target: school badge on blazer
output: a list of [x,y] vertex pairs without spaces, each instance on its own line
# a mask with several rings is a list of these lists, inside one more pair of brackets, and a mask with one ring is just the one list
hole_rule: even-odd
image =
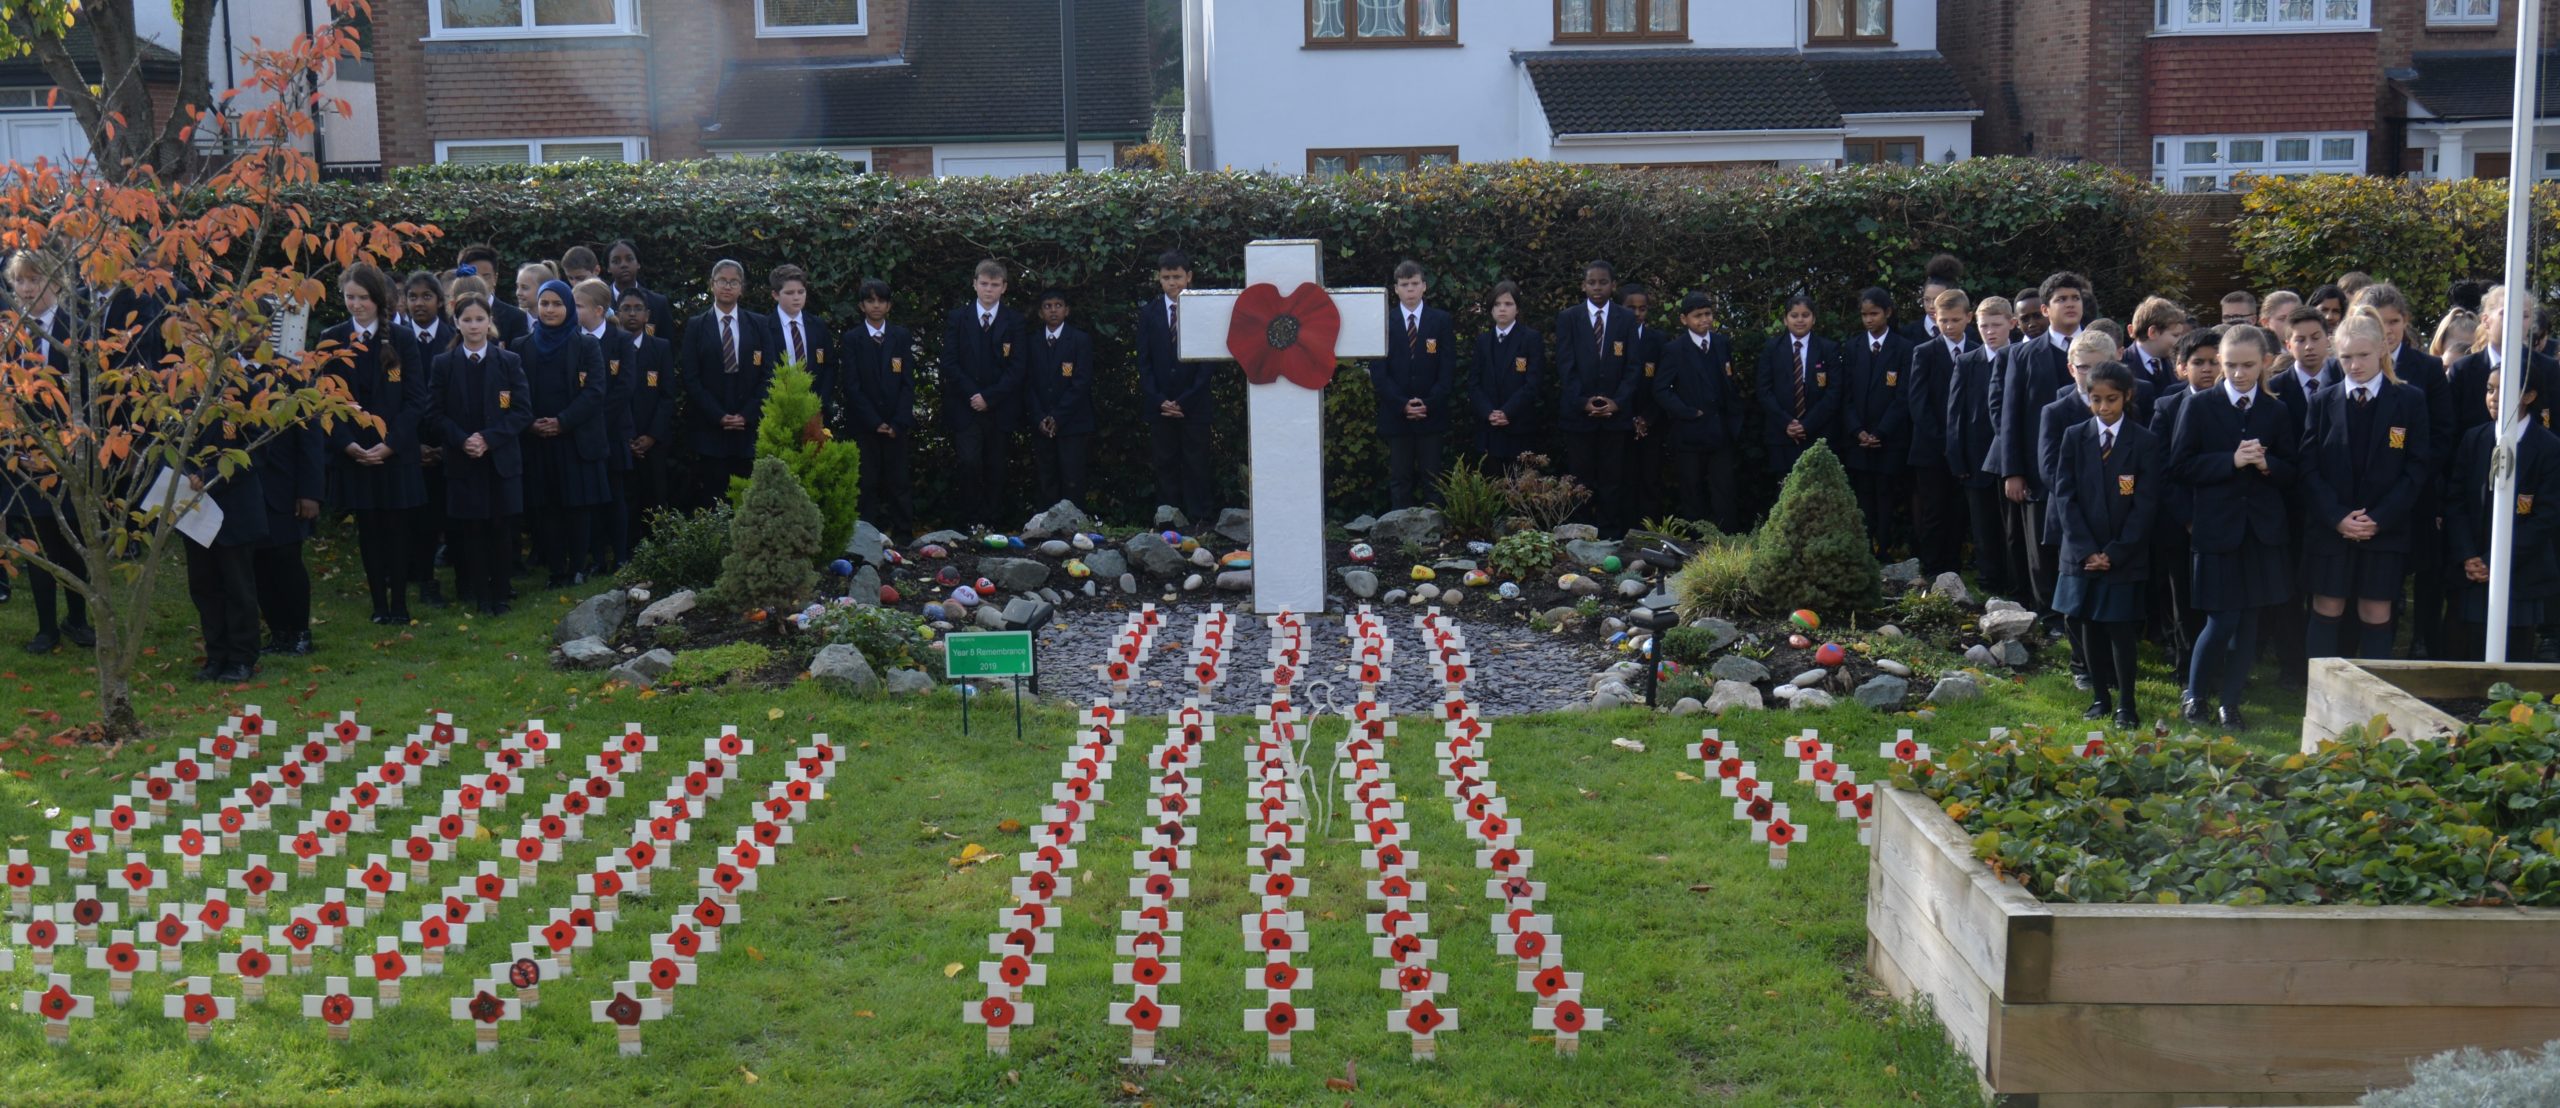
[[2126,474],[2118,476],[2118,484],[2119,494],[2126,496],[2134,495],[2136,488],[2136,475]]
[[502,390],[497,393],[497,405],[500,410],[508,410],[511,406],[512,395],[511,390]]
[[1436,339],[1425,339],[1425,354],[1437,355],[1437,346]]
[[645,374],[646,380],[646,387],[654,389],[659,387],[659,373],[656,371],[650,371]]
[[588,384],[588,374],[582,370],[578,375],[577,382],[577,387],[583,389]]
[[1075,371],[1074,365],[1070,362],[1062,362],[1060,366],[1060,374],[1062,378],[1072,378]]
[[1009,358],[1013,344],[1008,342],[1001,344],[1001,352],[1000,356]]
[[1884,381],[1885,387],[1892,388],[1898,386],[1898,371],[1887,370]]
[[1645,364],[1643,374],[1645,378],[1653,378],[1656,374],[1657,367],[1656,363],[1649,362]]
[[2524,516],[2532,514],[2534,498],[2532,494],[2520,493],[2516,495],[2516,511],[2519,516]]
[[402,370],[395,368],[386,371],[386,383],[394,384],[398,384],[402,382]]
[[1815,375],[1815,385],[1819,388],[1827,388],[1827,373],[1817,372]]
[[825,361],[825,353],[824,349],[819,349],[812,352],[814,361],[819,365],[823,365]]
[[1526,373],[1529,367],[1529,360],[1525,357],[1517,357],[1515,360],[1515,373]]
[[890,369],[893,374],[903,374],[903,358],[892,358],[890,361]]
[[2388,441],[2389,448],[2396,450],[2405,449],[2406,443],[2406,428],[2396,426],[2389,428]]
[[1624,357],[1624,345],[1623,341],[1613,342],[1613,356]]
[[757,351],[753,353],[751,364],[756,367],[761,367],[763,360],[763,351]]

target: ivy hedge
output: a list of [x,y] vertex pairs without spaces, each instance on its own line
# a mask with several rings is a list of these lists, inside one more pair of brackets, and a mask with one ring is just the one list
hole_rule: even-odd
[[[1967,262],[1972,289],[2008,292],[2066,267],[2091,275],[2108,310],[2127,314],[2139,296],[2174,279],[2159,264],[2172,231],[2150,186],[2102,167],[1995,158],[1931,167],[1724,174],[1599,170],[1533,163],[1458,166],[1405,176],[1314,179],[1223,173],[1144,172],[989,178],[909,179],[849,172],[837,158],[803,155],[748,160],[395,170],[384,184],[330,183],[308,193],[316,218],[414,220],[440,226],[449,244],[488,240],[508,259],[556,257],[570,245],[631,237],[641,249],[647,279],[688,316],[708,305],[703,282],[714,259],[737,258],[755,275],[788,261],[810,272],[816,310],[849,324],[859,280],[879,275],[897,290],[896,313],[935,355],[942,312],[967,297],[974,263],[992,255],[1013,268],[1015,300],[1052,287],[1065,290],[1099,351],[1096,509],[1111,518],[1137,519],[1154,504],[1134,372],[1135,309],[1152,294],[1155,256],[1178,247],[1196,259],[1198,287],[1237,286],[1244,243],[1262,237],[1319,237],[1328,245],[1327,278],[1337,285],[1386,285],[1395,263],[1410,256],[1432,271],[1434,302],[1456,311],[1462,337],[1487,325],[1480,301],[1498,280],[1520,282],[1535,326],[1576,301],[1582,264],[1597,257],[1658,290],[1656,311],[1688,289],[1706,289],[1744,359],[1776,325],[1785,296],[1804,290],[1826,307],[1825,333],[1853,330],[1855,293],[1876,284],[1910,297],[1931,254],[1950,252]],[[1342,373],[1326,398],[1329,496],[1339,512],[1382,506],[1384,450],[1375,436],[1366,374]],[[1218,479],[1223,502],[1235,503],[1243,484],[1242,381],[1230,373],[1218,385]],[[914,469],[926,504],[936,504],[950,473],[948,442],[928,427]],[[933,404],[931,379],[919,382],[919,404]],[[759,288],[750,305],[770,308]]]
[[[2253,177],[2230,235],[2251,286],[2263,291],[2287,287],[2304,294],[2354,268],[2399,285],[2421,315],[2413,324],[2431,327],[2447,308],[2449,286],[2459,279],[2499,280],[2503,275],[2508,191],[2504,179],[2417,180],[2367,176],[2326,175],[2302,178]],[[2560,271],[2560,182],[2538,184],[2533,191],[2530,262],[2534,288],[2550,288]]]

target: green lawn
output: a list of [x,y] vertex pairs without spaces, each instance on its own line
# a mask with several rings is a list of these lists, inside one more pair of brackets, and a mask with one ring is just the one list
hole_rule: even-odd
[[[122,790],[125,776],[205,733],[235,704],[259,701],[294,739],[351,707],[379,731],[404,735],[439,708],[486,740],[542,717],[581,755],[636,718],[669,748],[629,779],[632,793],[656,796],[676,761],[730,721],[763,747],[696,833],[723,836],[782,769],[783,751],[822,730],[851,748],[832,794],[812,814],[667,1020],[647,1027],[648,1057],[624,1060],[586,1010],[687,894],[713,843],[688,845],[652,900],[627,899],[622,922],[483,1057],[445,1002],[549,908],[565,906],[576,870],[628,830],[629,798],[451,961],[443,978],[411,978],[403,1001],[336,1046],[298,1008],[318,978],[276,979],[268,999],[193,1047],[159,1005],[177,975],[142,975],[129,1008],[107,1007],[103,972],[74,970],[75,990],[99,996],[99,1018],[75,1025],[70,1049],[49,1049],[16,997],[37,980],[27,967],[0,976],[0,1065],[8,1104],[176,1100],[767,1103],[1977,1104],[1973,1077],[1926,1016],[1895,1007],[1863,971],[1864,850],[1805,785],[1780,788],[1812,833],[1779,871],[1680,752],[1702,722],[1628,712],[1498,721],[1489,747],[1574,970],[1611,1023],[1569,1061],[1529,1029],[1531,1004],[1492,945],[1480,878],[1442,808],[1409,809],[1459,1031],[1443,1035],[1439,1064],[1410,1065],[1361,925],[1360,870],[1346,820],[1310,846],[1313,1030],[1299,1034],[1295,1069],[1268,1068],[1239,1011],[1261,1004],[1234,921],[1249,908],[1237,730],[1211,747],[1180,984],[1163,993],[1184,1015],[1159,1046],[1172,1065],[1142,1072],[1119,1067],[1128,1032],[1105,1026],[1114,935],[1142,819],[1135,776],[1096,817],[1032,1027],[1017,1031],[1012,1058],[992,1059],[960,1016],[1015,865],[952,866],[969,842],[1010,854],[1026,840],[998,822],[1033,819],[1066,744],[1067,715],[1043,711],[1020,743],[1004,725],[961,737],[955,701],[852,702],[807,684],[775,693],[639,695],[546,665],[549,625],[569,599],[534,593],[497,621],[439,613],[396,637],[364,623],[350,540],[317,550],[322,649],[240,691],[195,685],[192,617],[174,589],[142,706],[160,741],[110,752],[50,747],[40,714],[93,718],[77,657],[15,654],[31,623],[23,600],[0,609],[0,683],[21,729],[0,760],[0,836],[60,870],[43,834]],[[1978,738],[1994,723],[2078,721],[2079,694],[2050,676],[1922,722],[1846,709],[1751,716],[1723,728],[1767,765],[1798,726],[1819,726],[1870,779],[1876,744],[1909,725],[1927,742]],[[1389,752],[1401,792],[1439,795],[1421,726]],[[535,770],[532,791],[489,821],[504,832],[561,782]],[[437,868],[438,886],[499,852],[494,839]],[[396,896],[390,918],[413,919],[427,889]],[[185,972],[212,976],[215,948],[191,948]],[[2264,745],[2290,745],[2275,712],[2262,711]],[[348,974],[349,952],[322,954],[319,973]],[[356,852],[388,850],[390,835],[358,836]],[[1358,1093],[1326,1088],[1356,1063]],[[1154,740],[1133,727],[1125,765]],[[1621,735],[1647,742],[1641,755],[1610,746]],[[315,880],[279,899],[297,904],[323,885]],[[372,925],[347,945],[370,949]]]

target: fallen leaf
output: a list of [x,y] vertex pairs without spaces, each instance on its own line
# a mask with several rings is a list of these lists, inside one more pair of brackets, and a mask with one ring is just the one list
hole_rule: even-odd
[[998,823],[997,828],[1000,832],[1008,834],[1019,832],[1022,828],[1022,824],[1016,819],[1007,818]]
[[1340,1092],[1357,1092],[1357,1086],[1350,1081],[1342,1078],[1326,1078],[1325,1085],[1328,1090]]
[[962,848],[961,857],[964,862],[974,862],[987,853],[982,845],[973,842],[967,844]]
[[856,1018],[860,1018],[867,1019],[876,1018],[876,1013],[871,1010],[865,1009],[863,1010],[857,1010],[854,1014]]
[[1714,887],[1712,884],[1695,884],[1688,887],[1688,891],[1695,893],[1707,893],[1713,891]]
[[758,1075],[742,1066],[739,1071],[741,1074],[745,1083],[751,1085],[759,1083],[760,1079]]
[[1140,1094],[1144,1091],[1142,1087],[1133,1083],[1124,1080],[1120,1085],[1120,1089],[1123,1095],[1130,1096],[1135,1096]]
[[1005,1082],[1009,1085],[1018,1086],[1022,1080],[1018,1070],[1008,1070],[1004,1075]]
[[1675,771],[1675,780],[1683,782],[1697,782],[1701,780],[1700,778],[1684,771]]
[[747,947],[747,953],[753,961],[761,962],[765,960],[765,956],[760,949],[751,945]]
[[946,979],[954,978],[966,968],[959,962],[951,962],[946,965],[943,971]]
[[769,721],[781,719],[784,714],[783,710],[777,707],[767,709],[766,717]]

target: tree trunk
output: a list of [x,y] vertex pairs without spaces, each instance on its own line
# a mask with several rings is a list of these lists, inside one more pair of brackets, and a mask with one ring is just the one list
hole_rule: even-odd
[[92,620],[98,639],[96,646],[99,710],[104,740],[111,745],[145,738],[143,724],[134,705],[129,664],[113,664],[110,660],[123,658],[128,651],[121,639],[123,629],[111,613],[101,612]]
[[34,33],[34,24],[23,17],[15,18],[13,29],[29,41],[32,55],[56,86],[60,102],[72,109],[90,142],[92,160],[109,180],[121,183],[146,170],[165,182],[183,180],[193,168],[192,146],[187,137],[198,110],[211,107],[209,56],[213,23],[219,4],[187,4],[181,11],[180,69],[174,103],[165,117],[157,110],[141,70],[141,47],[135,31],[134,0],[90,0],[80,8],[81,25],[94,42],[99,64],[94,94],[89,76],[81,72],[59,35]]

